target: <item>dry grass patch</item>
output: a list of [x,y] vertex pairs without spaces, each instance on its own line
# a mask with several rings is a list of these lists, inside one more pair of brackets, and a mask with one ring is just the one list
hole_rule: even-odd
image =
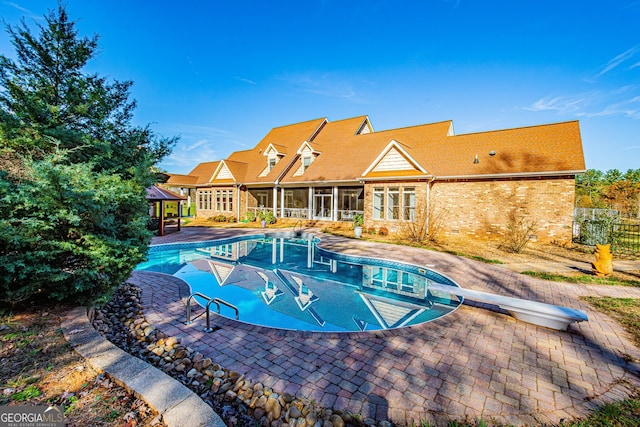
[[65,309],[61,308],[44,312],[25,312],[0,317],[0,405],[59,405],[64,407],[66,425],[71,427],[98,426],[164,426],[159,420],[156,413],[143,402],[93,368],[70,347],[65,340],[60,327],[60,316],[65,313]]
[[608,315],[613,318],[624,327],[626,331],[630,333],[636,345],[640,347],[640,299],[628,298],[596,297],[587,296],[589,297],[581,297],[581,299],[587,302],[596,309]]

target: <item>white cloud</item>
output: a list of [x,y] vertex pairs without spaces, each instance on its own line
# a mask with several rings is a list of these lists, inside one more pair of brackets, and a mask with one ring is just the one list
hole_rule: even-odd
[[584,108],[589,104],[591,96],[594,96],[593,92],[592,94],[586,94],[571,96],[559,96],[551,97],[551,96],[542,98],[536,101],[529,107],[525,107],[526,110],[533,111],[557,111],[558,113],[567,114],[581,115]]
[[[640,44],[633,47],[609,60],[602,70],[596,74],[596,77],[600,77],[609,72],[613,70],[628,60],[635,56],[636,53],[640,51]],[[631,68],[635,67],[638,64],[633,64]]]
[[538,112],[547,111],[554,111],[560,114],[571,115],[575,117],[593,117],[620,116],[630,118],[635,120],[640,119],[640,88],[635,85],[627,85],[608,91],[593,91],[576,95],[554,96],[550,96],[542,98],[536,101],[530,106],[523,109]]
[[254,81],[243,77],[237,76],[235,76],[235,79],[239,80],[239,81],[253,85],[254,85],[258,84]]
[[34,14],[29,10],[13,2],[3,2],[7,5],[15,8],[27,14],[32,15]]
[[601,110],[597,112],[588,114],[591,117],[620,115],[634,119],[640,119],[640,96],[635,96],[633,98],[610,104],[606,106]]

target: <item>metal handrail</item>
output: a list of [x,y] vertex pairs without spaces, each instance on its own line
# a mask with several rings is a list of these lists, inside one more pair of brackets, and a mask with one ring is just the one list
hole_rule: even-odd
[[211,302],[215,303],[218,309],[218,314],[220,314],[220,304],[224,305],[230,308],[235,311],[235,316],[236,320],[239,320],[239,311],[237,307],[225,301],[218,298],[214,298]]
[[186,307],[186,320],[184,324],[187,325],[191,324],[195,320],[200,317],[204,313],[201,313],[193,319],[191,319],[191,300],[197,296],[202,298],[208,301],[205,307],[206,321],[206,327],[203,332],[212,332],[214,329],[210,327],[210,306],[212,303],[216,304],[217,309],[217,313],[220,314],[220,304],[224,305],[234,310],[236,315],[236,320],[240,319],[239,318],[239,311],[237,307],[225,301],[218,298],[212,298],[199,292],[195,292],[188,297]]
[[[299,232],[301,235],[302,231],[302,222],[303,221],[299,220],[294,224],[293,230],[295,235],[297,236]],[[300,231],[298,232],[296,232],[296,228],[299,224],[300,226]]]

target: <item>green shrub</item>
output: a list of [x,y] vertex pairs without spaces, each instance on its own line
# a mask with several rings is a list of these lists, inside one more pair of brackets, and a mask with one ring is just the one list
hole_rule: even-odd
[[273,212],[274,211],[267,211],[264,217],[265,221],[266,219],[267,224],[275,224],[276,222],[276,218]]
[[255,212],[251,211],[248,211],[246,215],[246,218],[248,222],[254,222],[256,221],[256,217]]
[[353,219],[354,227],[360,226],[360,227],[364,225],[364,218],[362,214],[355,214]]

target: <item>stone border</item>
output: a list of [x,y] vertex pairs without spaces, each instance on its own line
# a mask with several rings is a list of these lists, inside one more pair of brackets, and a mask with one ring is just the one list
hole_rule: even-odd
[[120,349],[97,332],[90,323],[87,307],[76,307],[68,312],[62,320],[62,329],[65,339],[74,349],[79,354],[98,370],[104,372],[117,383],[136,395],[160,414],[164,423],[169,427],[202,427],[206,426],[225,427],[225,424],[209,405],[187,387],[158,369]]

